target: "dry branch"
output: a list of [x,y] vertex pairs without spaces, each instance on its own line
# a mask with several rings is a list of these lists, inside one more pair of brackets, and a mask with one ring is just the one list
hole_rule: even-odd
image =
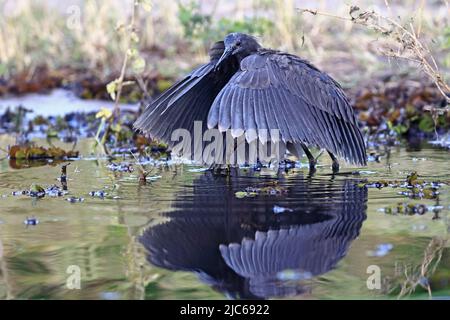
[[[345,17],[310,9],[298,9],[302,13],[309,13],[315,15],[320,15],[339,19],[349,21],[373,31],[382,36],[397,43],[396,47],[378,48],[381,54],[388,57],[403,59],[417,63],[420,68],[434,83],[447,102],[447,111],[450,100],[450,86],[446,83],[430,50],[419,38],[418,33],[414,29],[412,22],[405,26],[391,18],[382,15],[374,11],[364,11],[356,6],[350,6],[348,14],[349,16]],[[386,0],[389,12],[390,8]]]

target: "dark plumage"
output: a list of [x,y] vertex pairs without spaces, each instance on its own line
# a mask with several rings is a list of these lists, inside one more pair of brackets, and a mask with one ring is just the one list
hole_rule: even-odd
[[230,129],[234,138],[244,133],[248,142],[258,139],[265,143],[271,140],[270,135],[260,129],[279,129],[281,138],[293,154],[299,156],[302,150],[306,153],[313,167],[315,162],[306,145],[313,145],[327,150],[333,160],[333,168],[337,170],[339,166],[334,154],[356,165],[366,165],[366,153],[363,137],[359,129],[355,115],[340,85],[328,75],[320,71],[310,63],[294,55],[273,50],[262,48],[254,38],[245,34],[233,33],[226,36],[225,41],[214,44],[210,51],[210,62],[200,66],[174,85],[148,106],[136,122],[134,127],[152,136],[170,143],[170,136],[174,129],[183,128],[193,132],[193,121],[200,120],[207,124],[208,128],[219,128],[220,132]]
[[[189,271],[197,274],[201,280],[231,297],[257,299],[301,294],[307,290],[303,281],[280,281],[278,275],[286,269],[315,277],[322,275],[335,268],[338,263],[346,254],[353,240],[358,236],[364,220],[366,219],[367,189],[358,187],[356,180],[311,180],[298,176],[279,179],[280,185],[287,188],[287,193],[276,196],[262,196],[249,200],[236,198],[235,193],[252,184],[254,178],[250,172],[248,175],[234,176],[232,180],[226,177],[209,174],[202,175],[194,181],[192,189],[184,190],[177,194],[170,210],[163,214],[168,220],[160,224],[152,223],[139,240],[148,251],[147,259],[152,264],[165,269]],[[275,214],[273,209],[275,205],[291,209],[291,211]],[[273,180],[266,177],[263,181],[270,184]]]

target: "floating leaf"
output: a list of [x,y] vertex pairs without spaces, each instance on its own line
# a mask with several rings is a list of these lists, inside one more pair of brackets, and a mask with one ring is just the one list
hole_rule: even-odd
[[419,123],[419,129],[424,132],[433,132],[435,128],[435,124],[432,118],[429,114],[427,114],[423,116]]
[[49,148],[46,153],[50,158],[62,158],[66,156],[66,152],[62,149],[57,147],[51,147],[53,148]]
[[37,159],[49,157],[47,155],[47,151],[45,148],[41,147],[30,147],[32,148],[28,148],[26,152],[27,156],[26,158],[29,159]]
[[39,185],[34,183],[33,183],[30,188],[30,191],[35,192],[45,192],[45,189]]
[[52,147],[48,149],[43,147],[27,146],[23,146],[15,145],[10,148],[9,153],[9,158],[15,160],[22,160],[26,159],[30,160],[45,159],[56,159],[75,158],[80,154],[76,151],[70,151],[66,152],[66,151],[60,148],[56,147]]
[[236,198],[245,198],[247,196],[247,192],[239,191],[235,193]]
[[41,198],[45,196],[45,189],[39,185],[34,183],[30,186],[29,195],[31,197],[36,197]]
[[407,182],[409,186],[415,186],[417,184],[417,180],[418,176],[417,172],[413,171],[415,172],[411,172],[407,177]]
[[288,191],[283,186],[279,186],[276,181],[272,182],[265,183],[265,185],[261,187],[249,187],[245,188],[245,191],[239,191],[235,193],[236,198],[253,197],[260,195],[281,195],[286,193]]
[[400,202],[395,206],[382,208],[378,210],[386,214],[391,215],[422,215],[428,212],[438,213],[445,207],[441,206],[428,206],[424,204],[420,204],[406,203]]
[[9,157],[13,159],[24,159],[25,157],[25,153],[24,153],[20,155],[17,153],[21,151],[21,150],[20,146],[16,145],[10,147],[9,152]]
[[79,154],[79,152],[77,151],[71,150],[66,152],[66,157],[69,158],[78,158]]

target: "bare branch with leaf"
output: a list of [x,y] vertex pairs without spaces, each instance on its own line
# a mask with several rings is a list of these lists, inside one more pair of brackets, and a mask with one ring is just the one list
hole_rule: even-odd
[[[396,20],[378,13],[373,10],[363,10],[356,6],[350,6],[348,12],[349,16],[340,16],[325,12],[309,9],[298,9],[302,13],[309,13],[315,15],[320,15],[353,22],[355,24],[365,27],[388,40],[392,40],[388,45],[380,45],[378,49],[381,54],[388,57],[403,59],[416,63],[420,68],[434,83],[447,102],[446,110],[449,110],[448,105],[450,102],[450,87],[445,81],[436,61],[427,45],[419,37],[421,27],[420,23],[416,30],[413,24],[413,18],[405,25]],[[388,12],[392,12],[387,1],[386,1]]]

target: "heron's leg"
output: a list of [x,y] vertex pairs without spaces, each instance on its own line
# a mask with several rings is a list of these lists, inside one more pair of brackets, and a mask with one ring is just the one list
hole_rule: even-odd
[[219,164],[214,163],[210,165],[208,170],[212,171],[213,174],[220,173],[221,165]]
[[315,168],[316,164],[316,160],[305,144],[301,143],[301,146],[307,157],[309,161],[309,163],[310,169],[311,169]]
[[333,173],[335,173],[339,172],[339,164],[338,160],[333,153],[332,153],[328,151],[327,151],[332,160],[332,169]]
[[220,176],[224,175],[232,177],[231,176],[231,171],[233,167],[229,164],[225,165],[217,164],[213,163],[215,164],[210,165],[208,171],[210,171],[214,174],[212,175],[220,175]]

